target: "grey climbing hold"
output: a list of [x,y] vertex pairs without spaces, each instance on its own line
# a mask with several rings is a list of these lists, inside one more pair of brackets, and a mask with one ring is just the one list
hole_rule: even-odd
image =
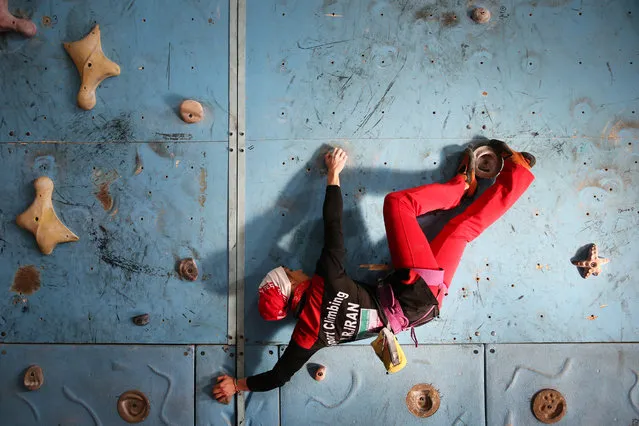
[[150,320],[150,317],[148,313],[136,316],[132,319],[135,325],[140,326],[144,326],[148,324]]

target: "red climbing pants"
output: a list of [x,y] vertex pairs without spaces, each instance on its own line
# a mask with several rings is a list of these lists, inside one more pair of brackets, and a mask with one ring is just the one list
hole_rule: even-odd
[[[414,268],[429,269],[444,269],[444,284],[448,287],[457,268],[466,245],[477,237],[508,210],[526,190],[534,179],[533,173],[525,167],[506,160],[503,168],[493,185],[487,189],[464,211],[451,220],[430,243],[418,223],[417,217],[435,210],[447,210],[458,206],[465,191],[465,180],[463,175],[458,175],[445,184],[434,183],[388,194],[385,199],[383,211],[387,237],[394,269]],[[412,273],[408,283],[412,283],[419,277]]]

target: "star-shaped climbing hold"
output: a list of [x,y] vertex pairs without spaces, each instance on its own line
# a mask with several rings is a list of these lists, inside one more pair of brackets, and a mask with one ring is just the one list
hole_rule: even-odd
[[593,243],[590,248],[589,252],[589,256],[586,260],[578,261],[572,261],[573,265],[584,269],[584,273],[583,277],[587,278],[591,275],[598,276],[602,271],[601,266],[609,262],[609,259],[605,258],[598,257],[598,250],[596,244]]
[[29,208],[17,217],[16,222],[19,226],[33,233],[36,238],[37,243],[42,253],[46,255],[50,254],[58,243],[78,241],[79,237],[69,230],[58,218],[54,210],[52,202],[52,195],[54,184],[50,178],[43,176],[35,180],[34,184],[36,192],[35,199]]
[[81,85],[77,97],[78,106],[86,110],[92,109],[96,103],[96,96],[95,92],[98,85],[105,79],[109,77],[120,75],[120,67],[114,62],[110,60],[104,55],[101,44],[99,25],[96,25],[87,36],[80,40],[70,43],[64,43],[64,47],[74,62],[80,74],[81,80]]

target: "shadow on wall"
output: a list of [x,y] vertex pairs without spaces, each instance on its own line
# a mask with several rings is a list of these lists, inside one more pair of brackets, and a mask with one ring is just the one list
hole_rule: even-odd
[[[264,215],[252,219],[246,223],[245,334],[253,338],[246,344],[282,344],[273,338],[277,330],[285,325],[295,324],[291,314],[284,321],[266,322],[257,313],[257,289],[265,274],[270,270],[281,265],[296,269],[301,268],[308,274],[313,274],[323,243],[322,208],[326,183],[323,155],[331,147],[323,146],[314,153],[311,160],[295,173]],[[368,194],[382,197],[393,191],[436,182],[445,182],[454,176],[463,147],[455,145],[443,148],[443,155],[446,160],[440,168],[426,172],[407,172],[385,169],[357,168],[347,165],[341,175],[341,182],[344,201],[343,229],[347,254],[347,272],[356,280],[373,285],[387,272],[376,272],[358,268],[362,264],[381,264],[390,262],[386,240],[373,241],[369,235],[361,204],[363,195]],[[437,211],[420,217],[419,221],[430,241],[448,220],[465,209],[470,202],[466,201],[451,211]],[[219,261],[216,256],[228,256],[225,252],[205,260],[205,264],[214,264]],[[309,183],[308,169],[323,171],[315,174]],[[480,184],[480,192],[493,182],[483,180]],[[470,143],[485,142],[487,138],[475,137]],[[281,242],[285,235],[288,248],[283,248]],[[356,187],[358,182],[365,183],[365,188]]]

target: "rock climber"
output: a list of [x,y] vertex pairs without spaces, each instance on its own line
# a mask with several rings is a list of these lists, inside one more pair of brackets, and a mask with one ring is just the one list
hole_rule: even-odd
[[414,327],[427,323],[437,316],[465,247],[507,211],[526,190],[534,179],[531,169],[537,161],[531,153],[513,151],[504,141],[492,140],[486,143],[503,161],[503,166],[494,183],[472,202],[466,210],[449,221],[434,239],[429,243],[416,218],[434,210],[447,210],[456,207],[464,197],[472,197],[477,189],[475,157],[472,147],[465,149],[456,176],[446,183],[434,183],[388,194],[385,198],[383,210],[386,232],[394,271],[387,276],[377,288],[355,281],[347,275],[344,264],[346,252],[342,228],[343,203],[340,186],[340,176],[348,157],[342,149],[336,148],[324,156],[328,171],[326,193],[323,207],[324,245],[313,276],[308,276],[302,271],[279,267],[269,272],[259,286],[258,311],[265,320],[282,320],[290,311],[298,318],[290,342],[272,370],[250,377],[237,379],[227,375],[219,376],[212,392],[217,401],[227,401],[239,391],[267,391],[284,385],[319,349],[341,343],[372,337],[384,327],[392,328],[395,333],[410,328],[415,342]]

